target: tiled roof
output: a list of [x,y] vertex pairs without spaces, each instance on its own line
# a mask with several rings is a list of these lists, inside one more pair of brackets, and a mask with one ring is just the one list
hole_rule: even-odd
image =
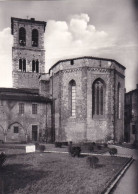
[[53,101],[49,98],[39,95],[38,90],[30,89],[24,89],[8,88],[0,88],[0,100],[7,100],[22,101],[34,102],[38,102],[43,103],[51,102]]
[[24,94],[22,93],[31,94],[37,94],[38,95],[39,94],[39,90],[37,89],[23,88],[0,88],[0,93],[4,93],[2,92],[7,93],[15,93]]

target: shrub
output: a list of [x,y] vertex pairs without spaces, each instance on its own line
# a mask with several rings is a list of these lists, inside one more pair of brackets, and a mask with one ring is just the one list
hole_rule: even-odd
[[95,156],[88,156],[86,160],[86,161],[89,165],[90,167],[95,168],[97,164],[99,161],[99,159]]
[[105,143],[102,145],[106,148],[109,146],[107,145],[109,144]]
[[91,143],[93,144],[91,145],[96,146],[96,143],[94,142]]
[[71,156],[75,157],[75,156],[79,157],[81,152],[81,148],[78,146],[73,146],[71,150]]
[[39,150],[42,152],[44,152],[46,148],[45,145],[39,145]]
[[72,142],[70,142],[68,147],[68,151],[71,156],[74,157],[76,156],[79,157],[81,152],[81,147],[77,146],[72,146]]
[[2,152],[0,155],[0,169],[4,163],[5,162],[7,157],[6,154]]
[[102,146],[101,145],[97,145],[98,150],[101,150],[102,148]]
[[117,154],[117,149],[115,148],[110,148],[109,152],[112,157],[114,155]]
[[57,147],[61,148],[62,146],[62,142],[55,142],[55,147]]
[[62,142],[62,145],[67,146],[68,146],[68,142]]
[[94,146],[93,145],[89,145],[89,151],[92,152],[94,151]]

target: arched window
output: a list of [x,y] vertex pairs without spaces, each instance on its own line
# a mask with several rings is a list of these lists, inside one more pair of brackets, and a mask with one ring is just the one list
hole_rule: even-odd
[[76,84],[74,80],[71,80],[69,83],[69,90],[70,96],[69,94],[70,98],[70,102],[71,112],[71,116],[74,116],[72,117],[76,116]]
[[19,70],[23,71],[22,70],[22,59],[19,59]]
[[32,72],[40,73],[39,72],[39,61],[37,60],[35,61],[34,59],[32,62]]
[[37,47],[38,45],[38,30],[37,29],[33,29],[32,32],[32,45],[33,47]]
[[40,72],[39,71],[39,61],[37,59],[36,64],[36,73]]
[[93,115],[102,116],[104,113],[104,104],[105,98],[104,100],[105,92],[105,85],[103,80],[102,79],[98,79],[96,80],[95,80],[92,86],[92,115],[95,116]]
[[26,59],[23,59],[23,72],[26,72]]
[[120,120],[121,116],[121,88],[120,83],[118,83],[117,92],[117,116]]
[[19,43],[21,46],[25,46],[26,44],[26,32],[25,28],[21,27],[19,30]]
[[35,61],[33,59],[32,64],[32,72],[35,72]]
[[26,72],[26,59],[19,59],[19,70],[23,72]]

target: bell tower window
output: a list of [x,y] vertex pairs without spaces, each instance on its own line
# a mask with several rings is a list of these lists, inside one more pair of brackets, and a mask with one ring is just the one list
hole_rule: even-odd
[[35,72],[35,61],[33,59],[32,64],[32,72]]
[[39,61],[37,59],[36,64],[36,73],[40,72],[39,71]]
[[38,47],[38,30],[37,29],[33,29],[32,32],[32,46],[34,47]]
[[22,59],[19,59],[19,70],[23,71],[22,70]]
[[26,44],[26,32],[25,28],[21,27],[19,30],[19,42],[20,46],[25,46]]
[[39,61],[37,60],[35,61],[34,59],[32,62],[32,72],[40,73],[39,72]]
[[26,72],[26,59],[19,59],[19,70],[23,72]]

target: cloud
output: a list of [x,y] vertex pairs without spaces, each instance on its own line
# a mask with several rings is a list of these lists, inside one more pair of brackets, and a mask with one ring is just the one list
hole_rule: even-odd
[[[45,34],[46,63],[46,73],[51,66],[59,60],[63,59],[68,58],[83,56],[95,56],[99,57],[112,58],[116,60],[126,67],[126,84],[127,90],[131,90],[135,88],[137,73],[136,72],[138,62],[137,53],[138,45],[133,41],[125,41],[120,42],[123,37],[116,33],[117,34],[106,33],[105,29],[99,30],[96,26],[92,25],[89,16],[86,14],[82,14],[78,15],[71,15],[68,21],[62,21],[50,20],[47,22],[47,26]],[[12,87],[12,51],[13,37],[11,34],[11,28],[4,28],[0,33],[0,87]]]
[[10,28],[6,28],[2,31],[0,31],[0,87],[11,87],[12,85],[12,47],[13,39],[12,37]]
[[52,20],[48,21],[47,27],[45,35],[46,61],[46,70],[47,70],[57,61],[61,59],[68,58],[75,56],[79,56],[90,55],[96,54],[98,49],[109,47],[114,45],[114,40],[104,31],[98,31],[94,25],[89,24],[90,19],[88,15],[86,14],[81,14],[79,15],[72,15],[70,18],[69,22],[61,21],[56,21]]

